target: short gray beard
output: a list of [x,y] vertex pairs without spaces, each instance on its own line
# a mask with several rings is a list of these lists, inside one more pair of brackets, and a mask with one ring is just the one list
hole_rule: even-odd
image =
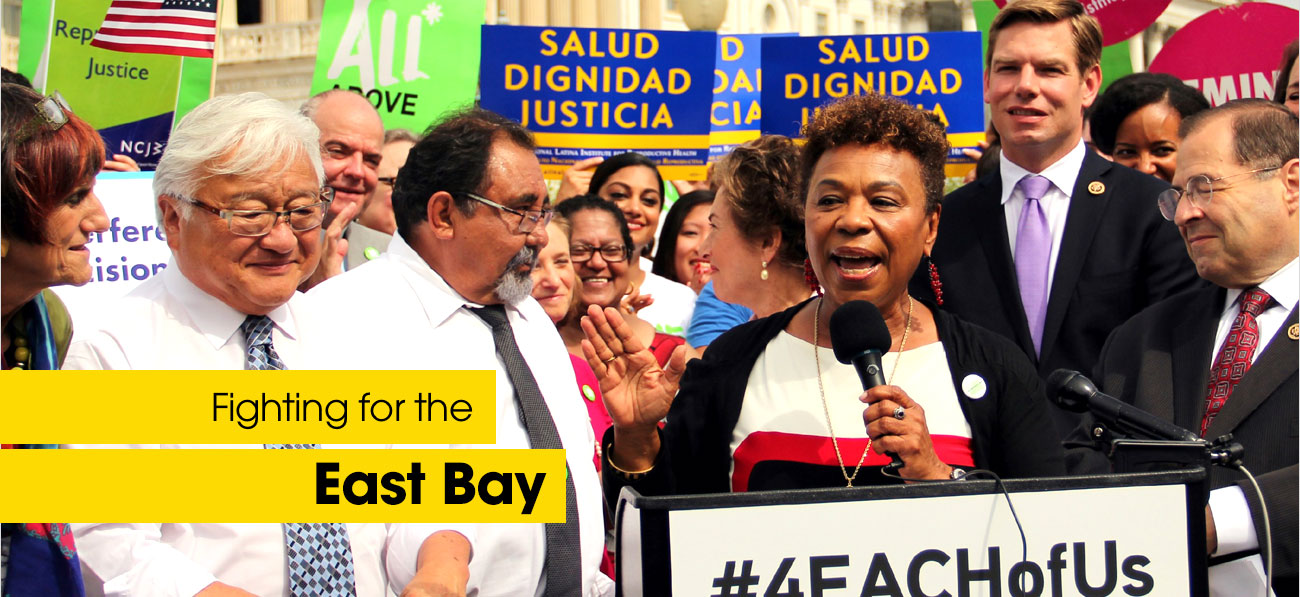
[[519,271],[520,266],[527,265],[531,268],[536,267],[538,252],[536,248],[525,246],[515,255],[507,265],[504,272],[497,280],[495,284],[495,293],[500,300],[509,305],[516,305],[531,296],[533,284],[531,271]]

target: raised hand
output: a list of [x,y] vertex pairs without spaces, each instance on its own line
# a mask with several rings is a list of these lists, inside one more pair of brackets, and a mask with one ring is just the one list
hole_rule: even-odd
[[589,189],[590,183],[593,176],[595,167],[604,161],[603,157],[596,156],[582,160],[575,163],[563,173],[556,197],[556,203],[561,202],[567,199],[590,192],[595,193],[596,189]]

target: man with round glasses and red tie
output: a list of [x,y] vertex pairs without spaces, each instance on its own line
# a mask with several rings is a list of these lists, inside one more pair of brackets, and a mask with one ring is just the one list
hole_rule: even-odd
[[[1153,305],[1115,330],[1104,347],[1093,379],[1107,392],[1210,440],[1229,434],[1244,447],[1243,465],[1257,477],[1264,501],[1239,472],[1218,466],[1210,469],[1211,494],[1206,511],[1211,594],[1261,594],[1264,581],[1260,545],[1264,540],[1266,514],[1271,523],[1273,592],[1278,595],[1297,594],[1297,395],[1297,342],[1300,338],[1296,309],[1300,286],[1300,217],[1300,167],[1297,117],[1280,105],[1259,99],[1236,100],[1186,119],[1180,126],[1181,144],[1172,188],[1159,196],[1161,213],[1176,224],[1199,275],[1214,286],[1190,291]],[[1076,446],[1070,456],[1082,459],[1078,472],[1106,472],[1107,464],[1099,452]],[[1244,571],[1255,587],[1235,576],[1223,587],[1217,579],[1231,568]],[[1085,420],[1070,443],[1085,444],[1089,422]]]

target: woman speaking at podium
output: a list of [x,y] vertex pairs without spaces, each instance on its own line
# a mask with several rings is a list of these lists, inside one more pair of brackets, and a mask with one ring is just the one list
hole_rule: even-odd
[[[584,355],[599,377],[614,427],[604,438],[606,496],[613,501],[624,484],[648,495],[833,487],[958,478],[969,469],[987,469],[1006,477],[1063,475],[1062,452],[1049,420],[1042,383],[1028,359],[1008,341],[909,296],[907,283],[936,240],[948,144],[937,117],[889,97],[871,95],[845,98],[823,109],[805,128],[801,170],[805,195],[805,230],[810,266],[825,294],[731,330],[712,343],[704,358],[687,364],[680,348],[662,370],[614,310],[590,309],[584,320]],[[858,299],[877,307],[890,334],[882,368],[886,382],[865,392],[853,366],[839,363],[832,352],[830,319],[839,306]],[[888,453],[902,462],[892,468]]]

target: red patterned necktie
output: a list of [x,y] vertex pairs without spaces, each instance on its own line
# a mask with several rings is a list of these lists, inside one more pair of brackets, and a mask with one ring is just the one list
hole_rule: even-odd
[[1200,428],[1200,435],[1204,438],[1206,431],[1250,366],[1260,340],[1256,318],[1267,306],[1272,297],[1260,289],[1255,288],[1244,291],[1240,298],[1240,309],[1213,364],[1207,389],[1205,413]]

